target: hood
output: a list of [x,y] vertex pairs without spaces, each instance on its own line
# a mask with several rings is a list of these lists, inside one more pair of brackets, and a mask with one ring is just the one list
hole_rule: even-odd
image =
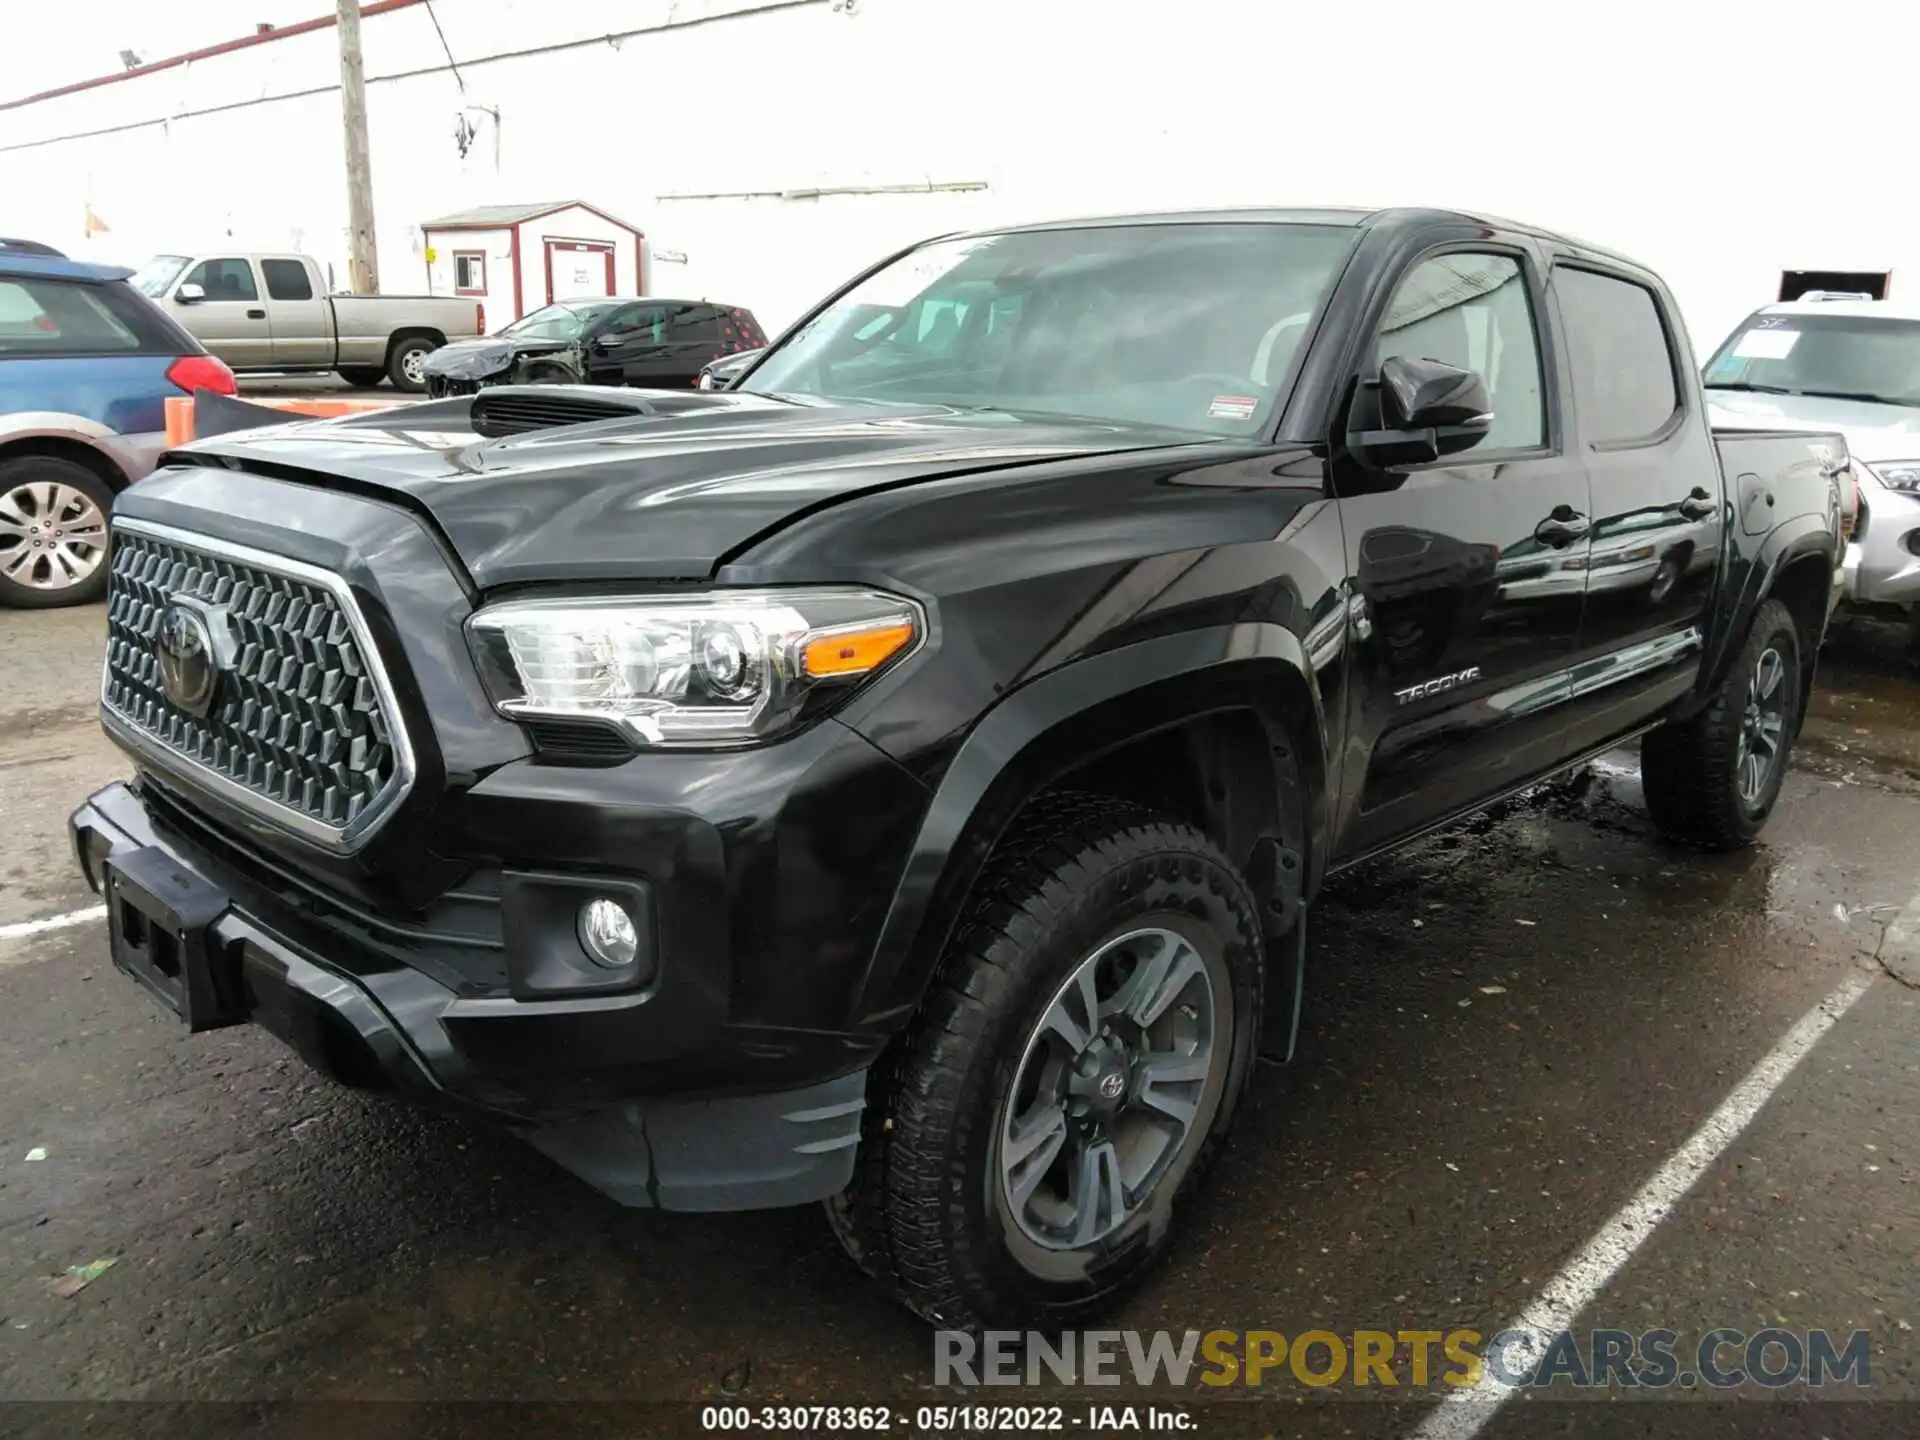
[[[731,554],[802,513],[876,488],[1044,460],[1210,442],[1190,434],[1097,421],[1019,419],[1001,412],[966,412],[940,407],[858,407],[793,402],[734,392],[602,390],[593,386],[491,388],[481,394],[333,420],[279,426],[204,440],[171,456],[173,463],[217,463],[384,493],[431,517],[481,588],[535,581],[708,578]],[[494,440],[475,434],[469,412],[475,403],[533,408],[578,403],[608,405],[608,397],[653,408],[654,413],[541,429]]]
[[1805,429],[1841,432],[1853,457],[1866,462],[1920,459],[1920,408],[1809,396],[1758,394],[1707,389],[1711,425],[1755,429]]
[[555,341],[518,341],[513,337],[476,337],[452,342],[430,353],[423,363],[422,374],[453,380],[476,380],[506,371],[517,357],[536,354],[561,352],[572,348],[571,342]]

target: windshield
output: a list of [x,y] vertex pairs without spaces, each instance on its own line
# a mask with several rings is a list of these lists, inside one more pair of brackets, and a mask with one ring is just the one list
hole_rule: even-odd
[[1920,408],[1920,321],[1853,314],[1756,314],[1742,325],[1706,366],[1706,388],[1851,399]]
[[158,255],[146,262],[126,283],[150,298],[158,299],[165,295],[180,276],[190,262],[190,257],[171,255]]
[[1351,228],[1292,224],[1196,222],[1019,232],[931,242],[907,254],[842,294],[757,364],[747,387],[760,393],[884,403],[932,404],[1097,418],[1241,437],[1257,433],[1285,396],[1297,352],[1358,235]]
[[522,339],[567,341],[580,339],[594,323],[617,307],[615,303],[572,305],[558,304],[546,306],[505,327],[498,333]]

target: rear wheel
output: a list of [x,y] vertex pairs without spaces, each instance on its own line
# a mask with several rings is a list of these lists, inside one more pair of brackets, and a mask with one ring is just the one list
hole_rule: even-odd
[[427,356],[440,347],[434,339],[424,336],[411,336],[395,342],[390,350],[386,372],[388,378],[396,389],[408,393],[418,393],[425,389],[426,379],[423,368]]
[[0,604],[23,608],[50,608],[94,602],[105,592],[108,576],[108,517],[113,501],[113,490],[102,477],[82,464],[56,456],[28,454],[0,462]]
[[376,388],[386,380],[386,371],[379,367],[354,366],[341,368],[338,373],[343,381],[357,388],[367,389]]
[[1798,629],[1790,610],[1778,600],[1768,600],[1757,611],[1746,642],[1709,705],[1686,723],[1666,725],[1648,735],[1642,746],[1642,779],[1649,812],[1665,836],[1676,841],[1710,850],[1735,850],[1752,843],[1770,816],[1785,777],[1789,753],[1801,723],[1804,694]]
[[1201,832],[1103,796],[1059,795],[1040,800],[1001,844],[913,1025],[875,1080],[856,1181],[827,1207],[836,1233],[860,1266],[928,1322],[956,1328],[1063,1323],[1113,1300],[1143,1277],[1168,1247],[1176,1214],[1223,1141],[1256,1048],[1263,975],[1257,911],[1245,881]]

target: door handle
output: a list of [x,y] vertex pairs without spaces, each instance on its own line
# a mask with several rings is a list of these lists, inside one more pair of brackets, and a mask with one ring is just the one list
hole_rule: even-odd
[[266,310],[257,308],[251,308],[246,311],[246,317],[250,319],[261,320],[266,318]]
[[1678,507],[1682,515],[1692,519],[1702,519],[1714,513],[1719,508],[1704,489],[1696,487],[1689,495],[1681,501]]
[[1543,544],[1558,548],[1586,536],[1592,525],[1588,518],[1565,507],[1561,507],[1537,525],[1534,532],[1535,538]]

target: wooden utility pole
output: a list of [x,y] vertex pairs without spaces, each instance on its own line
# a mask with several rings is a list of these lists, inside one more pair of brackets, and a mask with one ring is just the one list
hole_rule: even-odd
[[357,294],[376,294],[379,288],[378,261],[374,221],[359,0],[337,0],[337,27],[340,56],[343,121],[348,188],[350,289]]

